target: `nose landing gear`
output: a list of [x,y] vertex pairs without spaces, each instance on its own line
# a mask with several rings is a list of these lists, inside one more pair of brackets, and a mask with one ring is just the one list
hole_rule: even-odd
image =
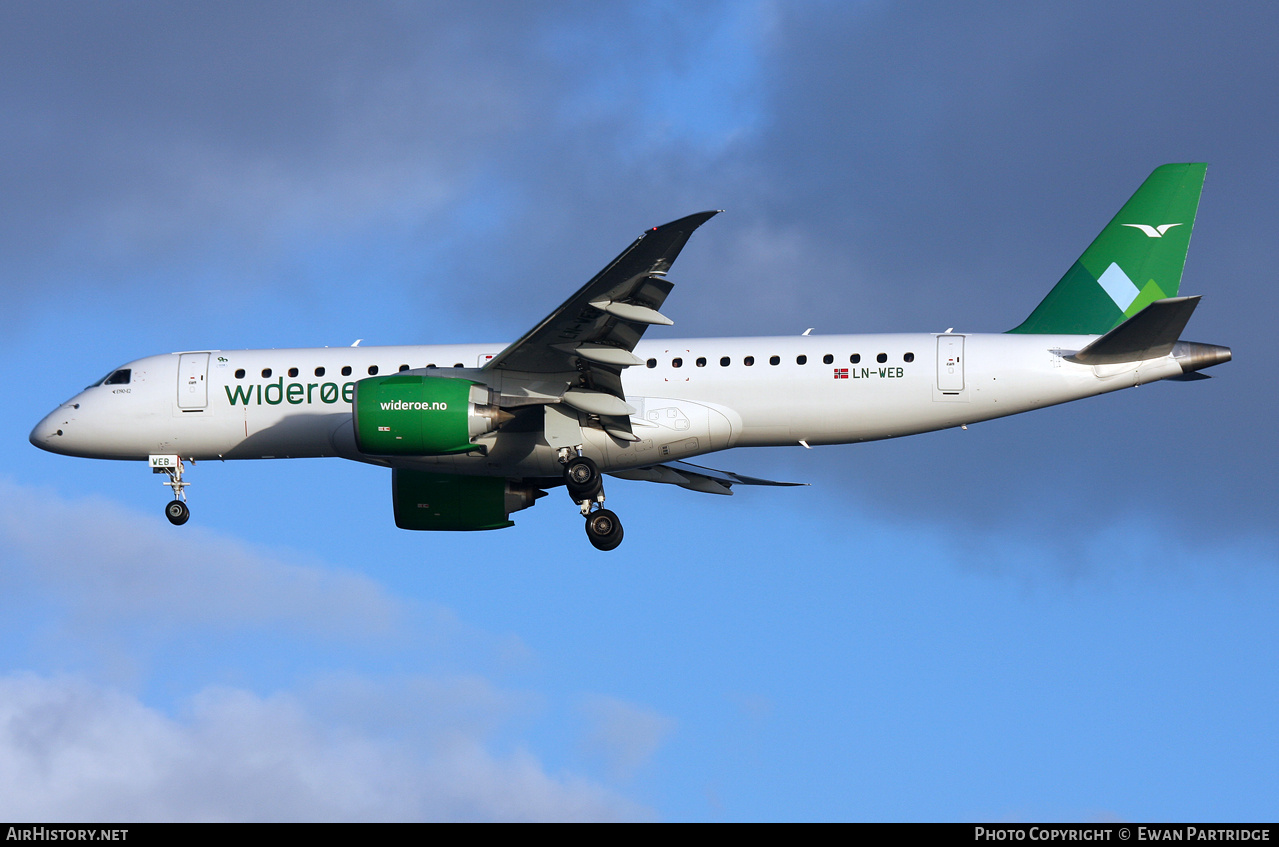
[[623,529],[618,516],[610,510],[603,508],[605,497],[602,484],[602,476],[595,462],[585,456],[575,455],[567,447],[561,451],[560,460],[564,465],[564,479],[570,498],[578,505],[585,520],[586,533],[591,544],[598,550],[607,551],[615,549],[623,540]]
[[189,519],[190,511],[186,503],[185,489],[190,483],[182,480],[184,466],[181,458],[176,455],[150,455],[149,460],[153,473],[163,473],[168,475],[169,479],[161,483],[172,488],[174,499],[165,506],[165,514],[170,523],[176,526],[184,525]]
[[176,526],[186,523],[190,515],[189,509],[184,501],[175,499],[166,505],[166,516],[171,523]]

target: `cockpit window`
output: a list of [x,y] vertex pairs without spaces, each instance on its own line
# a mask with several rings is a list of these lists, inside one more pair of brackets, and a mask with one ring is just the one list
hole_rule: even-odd
[[131,369],[127,368],[124,368],[113,371],[97,383],[94,383],[92,387],[103,385],[126,385],[130,383],[131,379]]

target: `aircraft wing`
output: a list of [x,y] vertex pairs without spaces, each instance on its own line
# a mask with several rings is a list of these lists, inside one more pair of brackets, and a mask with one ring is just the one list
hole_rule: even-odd
[[808,484],[767,480],[704,467],[685,462],[677,461],[620,471],[610,472],[611,477],[672,484],[691,490],[722,495],[731,495],[732,484],[775,486],[800,486]]
[[719,212],[707,210],[646,231],[606,267],[542,321],[484,365],[484,369],[535,375],[571,374],[572,383],[560,399],[581,412],[599,416],[605,429],[616,437],[634,441],[628,418],[634,410],[625,403],[621,380],[622,369],[642,363],[632,351],[649,325],[673,323],[658,311],[673,286],[664,276],[696,228]]
[[579,360],[589,365],[601,364],[614,369],[636,363],[630,353],[648,325],[673,323],[657,312],[673,285],[663,278],[695,229],[719,212],[707,210],[646,231],[590,281],[522,337],[486,363],[485,369],[505,369],[536,373],[555,373],[574,370]]

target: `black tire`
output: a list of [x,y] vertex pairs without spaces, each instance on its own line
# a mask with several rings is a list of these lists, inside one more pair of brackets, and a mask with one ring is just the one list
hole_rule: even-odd
[[189,509],[184,502],[177,500],[173,500],[167,505],[165,510],[166,516],[172,525],[179,526],[184,524],[188,521],[190,514]]
[[594,500],[602,490],[602,476],[596,464],[591,459],[584,457],[575,457],[566,464],[564,471],[564,478],[569,495],[574,502],[580,502],[584,500]]
[[624,534],[622,526],[616,514],[606,509],[599,509],[589,514],[586,519],[586,530],[588,538],[593,546],[602,551],[611,551],[621,544]]

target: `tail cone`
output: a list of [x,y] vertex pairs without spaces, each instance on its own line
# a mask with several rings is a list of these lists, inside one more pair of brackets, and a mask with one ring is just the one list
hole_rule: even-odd
[[1179,341],[1173,347],[1172,354],[1185,374],[1196,372],[1209,367],[1230,361],[1233,353],[1229,347],[1200,343]]

